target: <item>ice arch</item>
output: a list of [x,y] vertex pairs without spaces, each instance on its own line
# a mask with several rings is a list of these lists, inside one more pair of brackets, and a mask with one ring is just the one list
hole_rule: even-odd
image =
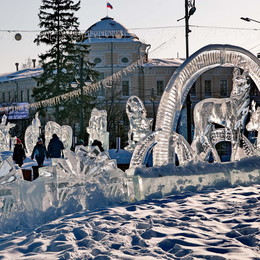
[[[154,141],[156,144],[153,155],[153,161],[155,166],[160,166],[166,163],[173,162],[173,154],[174,144],[170,143],[171,133],[176,130],[178,121],[183,104],[192,85],[200,75],[206,71],[219,66],[230,65],[244,69],[247,68],[250,76],[260,91],[260,60],[250,52],[240,47],[229,45],[214,44],[203,47],[187,59],[185,61],[173,74],[162,96],[158,109],[156,121],[156,128],[157,134]],[[137,146],[132,157],[136,160],[130,163],[136,166],[141,166],[143,159],[149,147],[142,146],[140,150],[138,148],[141,146]]]

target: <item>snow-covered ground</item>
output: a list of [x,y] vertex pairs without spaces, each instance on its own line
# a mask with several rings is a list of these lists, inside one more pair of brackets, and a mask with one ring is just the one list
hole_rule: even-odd
[[[40,169],[40,177],[32,182],[23,180],[21,169],[14,165],[10,157],[11,152],[1,153],[0,182],[0,259],[117,259],[181,259],[234,260],[260,260],[260,187],[258,158],[245,159],[233,164],[191,164],[183,168],[170,165],[158,168],[139,168],[132,177],[116,167],[116,161],[111,159],[106,153],[101,153],[94,147],[90,148],[78,146],[75,153],[67,151],[64,158],[45,161],[45,167]],[[24,162],[23,169],[31,168],[36,163],[28,158]],[[134,203],[134,198],[140,201]]]
[[253,185],[248,187],[238,187],[219,190],[210,189],[201,192],[173,195],[160,199],[143,201],[125,206],[109,207],[91,211],[87,210],[63,216],[53,221],[40,226],[34,229],[26,229],[15,233],[0,235],[0,259],[109,259],[183,259],[187,260],[194,259],[203,259],[218,260],[231,259],[235,260],[260,259],[260,229],[260,185]]

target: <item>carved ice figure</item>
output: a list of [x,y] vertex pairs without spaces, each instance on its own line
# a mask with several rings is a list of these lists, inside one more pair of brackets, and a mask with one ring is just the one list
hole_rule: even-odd
[[260,153],[260,106],[259,108],[258,106],[256,110],[256,104],[254,100],[252,102],[252,109],[249,123],[246,126],[247,131],[257,131],[258,133],[257,137],[256,146],[257,149]]
[[4,184],[5,183],[14,181],[16,178],[16,170],[15,165],[12,159],[12,156],[10,156],[4,159],[0,156],[0,184]]
[[93,108],[92,112],[91,113],[91,117],[89,121],[89,125],[86,129],[86,130],[89,135],[89,139],[88,144],[90,147],[94,140],[98,140],[102,143],[102,147],[103,147],[105,151],[109,149],[109,132],[107,132],[107,111],[105,110],[98,110],[97,108]]
[[48,121],[45,127],[45,146],[48,147],[48,145],[51,139],[53,134],[56,134],[63,143],[65,150],[70,150],[70,149],[72,145],[73,131],[71,127],[67,125],[60,126],[59,124],[53,121]]
[[129,151],[133,151],[135,148],[137,142],[144,138],[147,134],[151,133],[151,124],[153,119],[150,119],[146,118],[146,110],[144,106],[142,101],[136,96],[132,96],[127,100],[126,107],[126,113],[127,113],[130,125],[130,129],[128,133],[128,145],[124,149]]
[[0,126],[0,151],[9,151],[13,149],[14,142],[15,138],[11,138],[11,136],[9,133],[10,129],[14,127],[15,127],[16,124],[13,124],[9,122],[7,124],[7,116],[5,115],[3,115],[2,120]]
[[[205,99],[195,105],[194,112],[194,119],[195,131],[192,146],[193,150],[197,152],[197,154],[201,160],[205,160],[211,151],[215,161],[219,162],[220,159],[214,146],[217,142],[224,141],[230,141],[232,145],[231,162],[244,156],[242,150],[247,150],[250,154],[252,149],[247,139],[242,135],[240,130],[244,128],[247,115],[249,110],[250,96],[249,97],[250,85],[248,79],[248,74],[246,69],[241,76],[239,69],[235,67],[233,77],[233,87],[230,98],[213,98]],[[239,147],[240,143],[243,143],[244,147]],[[244,143],[239,141],[244,141]],[[218,128],[214,127],[218,126]]]
[[32,153],[33,149],[37,142],[37,140],[40,135],[40,133],[41,123],[38,117],[38,111],[35,115],[34,119],[32,121],[31,125],[28,126],[25,132],[25,138],[24,136],[25,141],[25,144],[27,152],[27,156],[30,156]]

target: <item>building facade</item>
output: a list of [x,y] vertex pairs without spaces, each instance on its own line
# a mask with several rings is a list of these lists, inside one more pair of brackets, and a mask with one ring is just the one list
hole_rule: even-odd
[[[134,69],[130,70],[121,77],[113,79],[112,86],[104,86],[96,93],[100,106],[108,103],[111,98],[111,91],[114,95],[113,98],[119,111],[120,117],[111,117],[113,128],[112,128],[116,135],[127,133],[129,124],[125,109],[125,105],[128,98],[133,95],[137,96],[143,101],[147,111],[147,116],[154,119],[160,100],[162,94],[172,75],[185,59],[149,59],[149,50],[151,46],[149,44],[141,42],[138,37],[130,32],[122,25],[110,17],[105,17],[88,28],[84,34],[84,40],[81,44],[89,45],[90,53],[85,59],[95,64],[94,69],[98,71],[100,80],[112,75],[118,72],[142,58],[142,64]],[[199,76],[190,91],[191,109],[191,113],[196,103],[206,98],[213,97],[223,98],[229,96],[232,88],[233,67],[225,66],[212,69]],[[0,76],[0,104],[3,106],[9,103],[18,102],[33,102],[32,94],[32,90],[36,85],[36,81],[33,79],[43,71],[39,68],[33,68],[19,71],[12,73]],[[251,90],[251,97],[260,105],[259,91],[254,84]],[[186,113],[184,111],[181,128],[187,128],[185,117]],[[122,126],[119,128],[119,121]],[[112,134],[110,138],[115,138]]]

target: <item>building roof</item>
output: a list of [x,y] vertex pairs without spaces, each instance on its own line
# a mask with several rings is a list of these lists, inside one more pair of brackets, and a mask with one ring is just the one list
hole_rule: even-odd
[[178,67],[186,60],[184,59],[170,58],[167,58],[163,59],[149,59],[148,62],[144,63],[143,66],[144,67],[148,68],[151,67]]
[[83,43],[87,44],[95,42],[107,42],[116,41],[120,40],[120,42],[125,41],[129,42],[130,41],[138,41],[139,39],[135,34],[131,33],[121,24],[113,19],[113,18],[107,16],[103,18],[98,22],[89,27],[85,33],[85,39]]
[[7,73],[0,75],[0,83],[16,80],[28,78],[36,77],[40,75],[43,71],[43,69],[41,68],[35,68],[31,69],[27,69],[21,70],[11,73]]

